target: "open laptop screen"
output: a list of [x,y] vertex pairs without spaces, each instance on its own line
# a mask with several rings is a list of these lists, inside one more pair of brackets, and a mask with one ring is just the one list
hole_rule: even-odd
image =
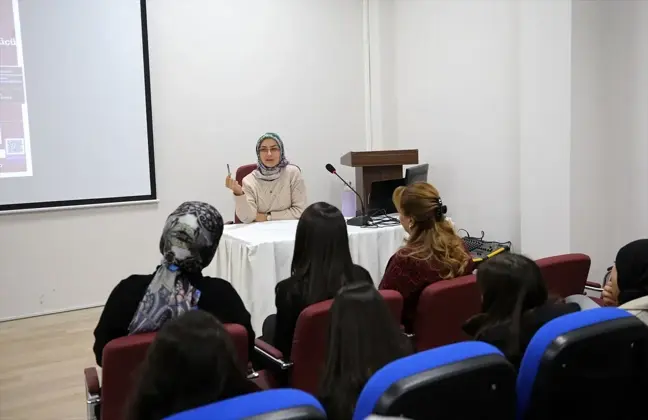
[[378,181],[374,181],[371,185],[368,208],[369,212],[384,210],[386,214],[395,213],[397,212],[392,200],[393,192],[397,187],[406,185],[406,181],[403,177],[399,179],[397,179]]

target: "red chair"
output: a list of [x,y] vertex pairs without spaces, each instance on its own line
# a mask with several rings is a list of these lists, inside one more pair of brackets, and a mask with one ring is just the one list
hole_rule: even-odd
[[[126,405],[132,389],[138,369],[145,358],[149,347],[155,337],[155,333],[147,333],[122,337],[111,341],[106,345],[103,351],[103,358],[102,379],[100,385],[97,369],[93,367],[84,369],[87,399],[88,419],[95,419],[99,408],[101,420],[123,420]],[[235,324],[225,324],[225,327],[232,337],[242,367],[247,368],[248,358],[248,348],[247,331],[243,326]]]
[[426,287],[421,294],[417,306],[417,310],[413,325],[414,340],[416,351],[421,351],[471,339],[468,335],[463,332],[462,327],[465,321],[481,311],[481,299],[479,290],[476,283],[476,276],[472,274],[453,279],[437,281]]
[[[271,345],[259,339],[256,340],[255,350],[265,359],[281,370],[289,374],[289,386],[313,394],[317,393],[320,379],[320,375],[325,363],[328,344],[329,314],[333,299],[311,305],[302,311],[297,322],[291,352],[291,361],[285,361],[281,352]],[[399,292],[389,290],[380,291],[395,319],[400,322],[403,303],[403,299]],[[276,379],[272,383],[282,382]]]
[[591,258],[584,254],[566,254],[540,259],[536,261],[541,270],[548,289],[551,294],[564,298],[572,295],[583,294],[587,280],[591,264]]
[[[256,163],[254,164],[250,164],[244,165],[240,167],[236,170],[235,178],[237,182],[241,185],[242,185],[243,179],[244,178],[258,167]],[[236,224],[238,224],[242,223],[241,221],[235,213],[235,217],[234,219]]]

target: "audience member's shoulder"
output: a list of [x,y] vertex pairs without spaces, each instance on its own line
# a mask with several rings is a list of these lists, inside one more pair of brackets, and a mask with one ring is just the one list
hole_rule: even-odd
[[298,282],[299,280],[295,277],[290,277],[277,283],[275,287],[275,301],[277,305],[295,305],[299,306],[302,305],[302,297]]
[[206,288],[218,290],[227,292],[231,291],[235,291],[235,290],[231,283],[221,278],[215,277],[204,276],[196,280],[196,287],[201,288]]
[[579,303],[571,302],[567,303],[565,302],[558,302],[553,305],[555,313],[559,316],[565,315],[570,313],[579,312],[581,307],[577,304]]
[[406,247],[404,247],[397,250],[391,258],[389,262],[393,264],[406,265],[425,265],[429,264],[429,261],[419,259],[411,256],[411,250]]
[[400,248],[394,253],[393,257],[400,259],[412,259],[411,254],[411,249],[406,246]]
[[371,274],[363,267],[359,265],[355,264],[354,263],[353,270],[354,280],[357,281],[367,281],[373,283],[371,276]]
[[554,319],[573,312],[577,312],[581,309],[577,303],[566,303],[561,300],[557,300],[548,302],[541,306],[527,313],[525,318],[525,322],[529,322],[538,326],[541,326]]
[[275,287],[275,293],[278,295],[288,295],[295,287],[297,279],[293,277],[290,277],[285,279],[278,282]]
[[142,296],[153,278],[153,274],[144,275],[136,274],[128,277],[120,281],[112,290],[109,300],[114,300],[121,301],[125,299],[125,297],[132,296]]

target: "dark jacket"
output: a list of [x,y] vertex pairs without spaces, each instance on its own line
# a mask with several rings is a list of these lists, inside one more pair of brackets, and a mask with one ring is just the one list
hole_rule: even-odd
[[547,303],[544,305],[526,312],[523,316],[520,326],[519,343],[518,351],[513,351],[509,349],[511,321],[507,321],[484,327],[487,321],[486,314],[481,313],[472,317],[464,324],[463,329],[467,334],[477,340],[485,342],[493,345],[502,351],[507,358],[517,369],[520,365],[523,356],[529,343],[537,331],[545,324],[554,319],[567,314],[580,311],[580,307],[575,303],[562,303]]
[[[147,275],[133,275],[122,281],[113,289],[106,303],[94,333],[95,341],[93,349],[95,354],[97,365],[102,366],[102,352],[107,343],[114,339],[128,335],[128,327],[148,286],[152,280],[154,274]],[[204,277],[200,274],[189,277],[190,283],[201,292],[197,308],[207,311],[224,323],[233,323],[242,325],[247,329],[251,355],[253,353],[255,335],[251,325],[251,318],[240,297],[230,283],[220,278]]]
[[[294,276],[281,281],[276,285],[275,292],[275,304],[277,309],[275,330],[272,342],[273,346],[282,352],[285,361],[290,359],[293,338],[298,317],[303,310],[308,306],[300,292],[298,281]],[[370,275],[365,269],[358,265],[354,265],[354,279],[371,279]],[[335,295],[329,296],[322,300],[334,299]]]

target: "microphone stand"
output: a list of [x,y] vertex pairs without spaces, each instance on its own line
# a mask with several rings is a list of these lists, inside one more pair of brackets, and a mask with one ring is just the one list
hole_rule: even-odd
[[364,226],[368,226],[370,221],[371,221],[371,217],[367,215],[365,206],[364,201],[358,192],[339,175],[335,170],[331,172],[336,175],[345,185],[353,191],[360,201],[362,209],[362,215],[351,218],[347,220],[347,225],[352,226],[357,226],[361,227]]

